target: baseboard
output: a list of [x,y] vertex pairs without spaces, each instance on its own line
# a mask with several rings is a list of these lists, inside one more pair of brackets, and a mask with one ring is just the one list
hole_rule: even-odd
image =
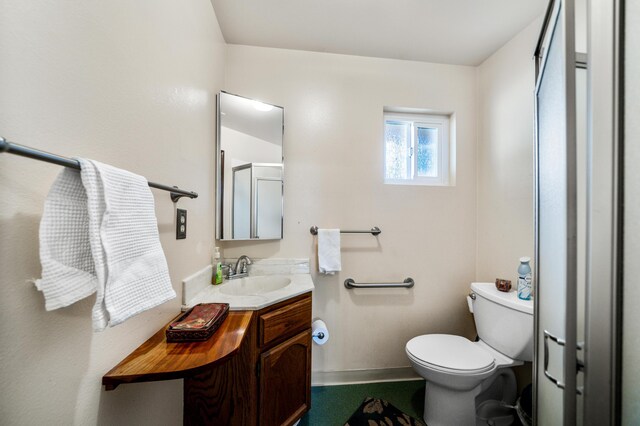
[[325,386],[380,382],[403,381],[419,380],[423,379],[410,367],[402,367],[398,368],[371,369],[336,371],[326,371],[328,372],[316,371],[312,372],[312,386]]

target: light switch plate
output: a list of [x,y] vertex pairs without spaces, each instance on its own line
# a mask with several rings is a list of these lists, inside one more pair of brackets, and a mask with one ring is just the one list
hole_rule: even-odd
[[186,239],[187,233],[187,210],[181,209],[177,209],[176,226],[176,239]]

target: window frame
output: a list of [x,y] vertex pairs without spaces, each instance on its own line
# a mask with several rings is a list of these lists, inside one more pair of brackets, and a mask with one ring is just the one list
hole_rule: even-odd
[[[448,115],[435,114],[422,114],[400,113],[389,112],[385,111],[383,115],[383,167],[384,184],[402,185],[449,186],[450,169],[449,165],[450,161],[450,140],[449,136],[450,118]],[[411,167],[411,177],[407,179],[390,179],[386,177],[387,154],[386,139],[384,136],[386,132],[386,126],[388,121],[392,121],[406,123],[410,123],[411,127],[411,139],[410,154],[407,160]],[[417,134],[418,128],[430,128],[438,130],[437,153],[437,165],[438,175],[435,177],[417,176]]]

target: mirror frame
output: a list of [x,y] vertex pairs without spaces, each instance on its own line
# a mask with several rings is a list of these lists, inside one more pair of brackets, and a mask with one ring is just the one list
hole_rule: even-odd
[[[217,100],[216,104],[217,108],[216,137],[216,146],[215,199],[215,239],[221,241],[277,241],[284,238],[284,210],[285,204],[284,200],[285,174],[285,166],[284,162],[285,158],[284,151],[285,119],[285,108],[281,106],[269,103],[221,90],[216,96]],[[278,108],[282,109],[282,194],[281,231],[280,238],[223,238],[222,232],[223,226],[222,198],[223,194],[221,170],[222,159],[221,150],[222,141],[221,140],[221,133],[222,121],[220,103],[221,105],[221,95],[224,94],[235,96],[249,100],[263,103]]]

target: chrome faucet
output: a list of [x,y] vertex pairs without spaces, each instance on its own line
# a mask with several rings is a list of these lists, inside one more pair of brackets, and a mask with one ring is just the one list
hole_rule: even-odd
[[[237,260],[235,267],[236,274],[240,273],[247,274],[247,265],[251,265],[252,263],[251,259],[246,255],[241,255]],[[242,269],[240,269],[240,266],[242,266]]]
[[246,255],[241,255],[237,260],[234,268],[231,264],[227,265],[228,271],[227,279],[233,279],[240,278],[248,276],[247,266],[252,264],[251,259]]

